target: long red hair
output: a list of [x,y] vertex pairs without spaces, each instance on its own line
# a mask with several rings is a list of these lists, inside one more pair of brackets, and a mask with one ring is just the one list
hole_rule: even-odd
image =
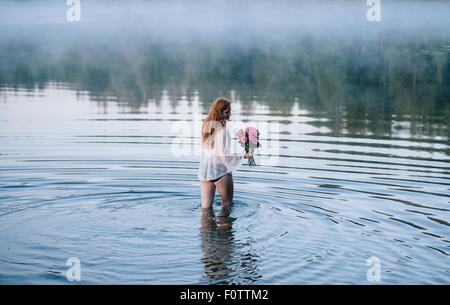
[[203,123],[202,128],[202,144],[208,142],[209,146],[213,148],[214,142],[210,139],[214,139],[211,136],[213,135],[216,129],[226,126],[226,121],[222,113],[227,109],[231,109],[231,103],[228,99],[223,97],[219,97],[213,102],[209,110],[209,112]]

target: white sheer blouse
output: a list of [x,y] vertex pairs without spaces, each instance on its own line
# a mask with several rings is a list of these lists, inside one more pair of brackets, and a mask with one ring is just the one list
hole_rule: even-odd
[[216,129],[212,136],[214,141],[213,148],[208,147],[206,144],[202,145],[202,153],[199,167],[198,176],[199,180],[214,180],[241,167],[245,152],[238,154],[234,154],[230,153],[231,141],[231,136],[226,126],[222,128]]

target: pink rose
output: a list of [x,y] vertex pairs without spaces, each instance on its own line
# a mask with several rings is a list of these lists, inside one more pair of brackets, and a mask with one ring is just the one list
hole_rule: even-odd
[[247,127],[246,130],[249,136],[249,139],[250,143],[256,145],[258,142],[258,133],[259,133],[258,129],[257,129],[253,127]]
[[256,145],[258,142],[258,140],[256,136],[254,135],[249,135],[249,140],[251,144]]
[[245,144],[246,140],[245,134],[243,130],[241,128],[236,134],[237,139],[241,142]]
[[255,136],[255,138],[258,134],[258,129],[257,129],[253,127],[247,127],[246,130],[250,137],[251,136]]

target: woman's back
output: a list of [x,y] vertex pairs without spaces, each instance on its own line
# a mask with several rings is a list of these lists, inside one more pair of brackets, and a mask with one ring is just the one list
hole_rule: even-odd
[[205,143],[202,143],[202,155],[200,161],[198,176],[200,180],[206,180],[210,181],[218,178],[239,168],[245,155],[243,154],[230,154],[231,140],[231,136],[226,126],[220,128],[216,128],[214,132]]

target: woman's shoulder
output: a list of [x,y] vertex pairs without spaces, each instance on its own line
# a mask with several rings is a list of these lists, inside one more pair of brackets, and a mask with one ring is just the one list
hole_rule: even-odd
[[218,134],[226,133],[227,132],[227,128],[226,125],[224,126],[220,126],[216,128],[215,132]]

